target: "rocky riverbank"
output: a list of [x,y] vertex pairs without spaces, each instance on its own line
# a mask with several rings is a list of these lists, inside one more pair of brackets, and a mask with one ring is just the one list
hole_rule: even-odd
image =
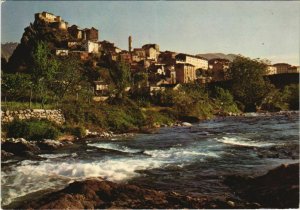
[[79,181],[72,183],[65,188],[59,191],[50,193],[38,199],[21,203],[16,209],[93,209],[98,208],[102,209],[107,208],[132,208],[136,209],[141,208],[299,208],[299,164],[293,164],[291,165],[284,165],[270,171],[266,174],[255,178],[236,176],[227,177],[225,181],[240,197],[218,197],[198,196],[184,195],[174,192],[167,192],[145,189],[135,185],[123,184],[119,184],[104,180],[101,178],[88,179],[84,181]]
[[225,183],[229,185],[234,191],[238,195],[242,198],[250,202],[255,202],[260,204],[262,208],[299,208],[299,163],[288,165],[282,165],[270,171],[266,174],[255,178],[251,177],[244,177],[236,175],[230,176],[226,178]]

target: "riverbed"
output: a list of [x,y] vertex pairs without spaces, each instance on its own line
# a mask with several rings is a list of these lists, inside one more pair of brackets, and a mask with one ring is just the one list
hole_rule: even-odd
[[192,126],[160,128],[155,134],[138,134],[127,137],[114,137],[110,139],[93,138],[82,141],[75,146],[71,148],[48,152],[38,155],[45,160],[26,160],[2,162],[1,182],[2,186],[2,206],[28,199],[33,193],[41,195],[54,190],[61,189],[74,180],[81,180],[91,177],[101,177],[108,180],[121,183],[129,183],[148,188],[166,191],[176,191],[181,193],[220,196],[231,193],[230,188],[223,183],[224,177],[234,174],[249,175],[260,175],[281,164],[299,162],[299,112],[284,112],[274,114],[259,114],[253,113],[245,116],[220,118],[201,122]]

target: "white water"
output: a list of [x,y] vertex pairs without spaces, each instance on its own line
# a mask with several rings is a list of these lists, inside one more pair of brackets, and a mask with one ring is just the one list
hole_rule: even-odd
[[10,173],[8,178],[6,173],[2,172],[2,186],[9,190],[3,198],[3,205],[9,204],[12,201],[17,198],[36,191],[47,189],[53,189],[58,186],[62,186],[62,182],[67,183],[73,180],[78,180],[90,177],[102,177],[102,178],[117,182],[126,180],[138,175],[135,171],[160,167],[163,163],[152,159],[137,159],[123,158],[121,159],[112,159],[94,162],[58,162],[49,160],[35,163],[27,161],[23,161],[23,164],[14,168]]
[[[49,158],[48,160],[38,162],[34,161],[22,161],[22,164],[13,168],[9,173],[9,179],[7,178],[5,173],[2,173],[2,186],[8,191],[3,198],[3,206],[8,204],[17,198],[33,192],[48,189],[53,189],[66,184],[74,180],[78,180],[93,177],[101,177],[116,182],[124,181],[139,175],[136,171],[163,167],[171,163],[180,166],[185,163],[198,160],[202,161],[207,157],[216,158],[220,156],[217,153],[201,151],[198,147],[192,148],[173,147],[165,150],[148,150],[144,152],[144,156],[142,155],[134,157],[122,158],[81,161],[70,159],[67,156],[71,157],[76,155],[76,153],[68,155],[69,154],[44,154],[39,156]],[[124,152],[135,153],[141,151],[113,143],[95,143],[88,145],[100,148],[117,150]],[[62,158],[59,162],[54,158]]]
[[129,148],[125,146],[118,145],[113,143],[89,143],[88,146],[91,146],[103,149],[117,150],[118,151],[130,153],[134,153],[141,152],[141,150]]
[[239,137],[221,137],[223,138],[219,139],[216,138],[217,141],[225,144],[241,146],[258,147],[264,147],[273,145],[272,143],[258,142],[254,141],[250,139]]
[[[279,128],[275,121],[268,127],[259,130],[260,126],[270,121],[249,125],[246,123],[242,124],[238,121],[227,121],[201,123],[199,127],[194,126],[195,132],[184,131],[181,129],[162,129],[162,133],[148,135],[137,137],[127,144],[118,141],[104,142],[89,142],[89,147],[75,153],[65,154],[43,154],[39,156],[48,160],[40,161],[24,161],[5,165],[2,169],[1,181],[2,187],[2,205],[6,205],[25,195],[35,192],[42,193],[41,190],[58,189],[73,181],[93,177],[102,177],[109,180],[117,182],[124,181],[140,175],[139,170],[158,169],[163,168],[162,176],[167,176],[170,181],[162,180],[173,189],[172,183],[178,182],[178,177],[168,173],[168,166],[175,166],[184,167],[190,164],[198,166],[191,171],[183,171],[192,179],[198,172],[201,176],[202,169],[206,167],[217,173],[221,170],[222,172],[230,168],[233,172],[243,170],[247,172],[253,168],[277,165],[278,160],[259,159],[256,155],[255,150],[241,150],[240,146],[261,147],[265,147],[273,145],[284,144],[285,140],[279,141],[270,134],[286,137],[289,133],[289,142],[297,137],[299,134],[297,129],[292,127],[298,122],[291,124],[289,119],[286,125],[281,123]],[[200,187],[194,182],[198,180],[190,180],[186,179],[185,181],[180,180],[179,186],[183,188],[187,185],[192,186],[195,184],[195,188]],[[162,184],[161,180],[155,181],[156,177],[147,173],[149,184]],[[107,151],[103,152],[98,150],[97,148],[120,151],[127,154],[118,153]],[[218,132],[209,132],[212,129]],[[240,159],[246,156],[251,158]],[[238,159],[236,166],[234,161]],[[196,132],[198,127],[200,132]],[[211,139],[209,135],[214,135]],[[206,184],[204,180],[201,184]],[[263,142],[261,139],[267,139]]]

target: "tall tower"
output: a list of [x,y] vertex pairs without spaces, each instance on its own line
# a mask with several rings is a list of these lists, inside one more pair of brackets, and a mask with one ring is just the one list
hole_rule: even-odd
[[128,47],[130,49],[128,49],[130,53],[132,49],[132,38],[130,35],[128,38]]

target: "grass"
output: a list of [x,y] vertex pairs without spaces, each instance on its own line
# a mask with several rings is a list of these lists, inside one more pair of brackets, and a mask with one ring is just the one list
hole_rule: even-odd
[[[38,109],[42,109],[42,104],[40,103],[31,103],[31,108],[30,108],[29,103],[30,102],[18,102],[14,101],[4,102],[2,100],[1,105],[1,110],[5,111],[8,110],[12,110],[12,111],[25,109]],[[54,109],[57,107],[53,104],[45,104],[44,107],[44,109]]]

